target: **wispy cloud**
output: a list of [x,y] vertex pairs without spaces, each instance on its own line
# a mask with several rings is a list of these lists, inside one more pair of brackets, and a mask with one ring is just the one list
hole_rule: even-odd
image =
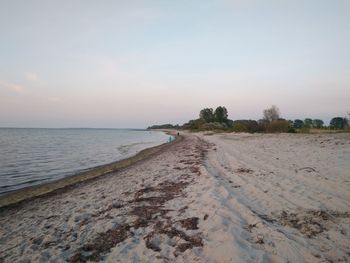
[[0,80],[0,87],[2,87],[13,92],[17,93],[21,93],[25,90],[24,86],[14,83],[7,82],[3,81]]
[[40,81],[40,78],[38,74],[32,72],[28,72],[26,73],[25,74],[25,79],[29,81],[36,82]]

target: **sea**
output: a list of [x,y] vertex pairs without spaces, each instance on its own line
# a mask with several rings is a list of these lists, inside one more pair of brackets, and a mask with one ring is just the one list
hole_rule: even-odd
[[33,128],[0,128],[0,195],[26,187],[42,184],[47,182],[74,175],[93,168],[102,165],[130,157],[134,155],[141,150],[168,142],[171,138],[165,132],[131,129],[55,129]]

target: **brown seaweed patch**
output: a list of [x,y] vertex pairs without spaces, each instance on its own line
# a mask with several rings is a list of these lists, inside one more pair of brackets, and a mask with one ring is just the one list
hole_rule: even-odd
[[[157,252],[162,251],[157,241],[157,237],[160,237],[160,235],[165,235],[171,238],[175,237],[182,242],[175,244],[176,249],[173,255],[178,256],[179,252],[183,252],[194,247],[199,247],[203,246],[202,238],[197,234],[191,236],[184,232],[174,227],[170,221],[165,225],[159,221],[154,227],[155,230],[151,232],[144,237],[145,243],[147,248],[151,249]],[[194,220],[191,219],[190,221],[195,221],[195,223],[191,223],[190,229],[196,229],[198,218]],[[187,222],[184,224],[189,224],[186,219],[182,222]]]
[[124,205],[123,203],[119,202],[115,201],[117,202],[112,202],[107,208],[99,210],[99,211],[91,216],[96,217],[97,217],[101,215],[102,214],[106,214],[104,213],[108,212],[113,209],[118,209],[123,207]]
[[178,221],[181,225],[184,228],[188,230],[194,230],[198,229],[198,225],[199,219],[198,217],[193,217],[184,219]]
[[134,222],[147,222],[142,224],[145,226],[149,225],[154,218],[159,215],[159,216],[163,216],[167,214],[167,213],[172,210],[166,209],[162,209],[162,206],[137,206],[139,207],[135,207],[130,213],[132,215],[134,215],[138,217],[138,219]]
[[134,195],[135,200],[136,199],[140,197],[141,196],[146,193],[153,192],[155,191],[155,188],[153,187],[147,187],[142,189],[141,189],[137,191]]
[[[148,187],[141,189],[134,194],[134,199],[128,202],[138,204],[147,203],[147,205],[140,205],[133,207],[128,214],[131,215],[136,216],[136,220],[130,224],[124,224],[99,235],[89,243],[81,247],[69,260],[69,262],[85,262],[89,260],[94,261],[98,261],[103,259],[103,255],[109,252],[111,248],[112,248],[133,234],[129,231],[132,227],[136,229],[142,227],[147,227],[153,223],[157,217],[166,218],[165,215],[171,210],[163,208],[163,205],[168,201],[174,198],[178,195],[182,193],[183,189],[190,183],[185,181],[175,182],[166,181],[159,184],[155,187]],[[159,249],[152,243],[150,239],[145,238],[147,247],[155,251],[159,251]],[[153,193],[154,192],[161,193],[161,195],[145,197],[142,196],[145,194]],[[124,205],[118,203],[118,205],[111,205],[106,209],[103,210],[104,212],[115,207],[120,207]],[[190,240],[192,239],[188,238],[186,239]]]
[[254,172],[254,171],[248,168],[239,168],[235,170],[237,173],[249,173],[250,174]]
[[296,171],[305,171],[309,173],[314,172],[319,172],[317,171],[316,170],[316,169],[312,167],[302,167],[304,168],[300,168],[300,169]]
[[69,262],[76,263],[80,262],[93,261],[98,261],[102,259],[102,255],[108,253],[111,249],[119,243],[125,240],[130,234],[129,230],[130,226],[126,224],[125,225],[121,225],[114,229],[111,229],[104,233],[100,234],[93,240],[89,243],[85,245],[72,256],[69,260]]
[[181,214],[185,212],[188,208],[187,204],[186,206],[183,207],[178,210],[179,213]]
[[[187,153],[187,148],[182,151],[180,164],[169,166],[169,169],[184,170],[182,175],[178,175],[175,181],[165,181],[156,185],[145,187],[135,192],[125,192],[123,193],[128,199],[115,205],[110,204],[98,214],[112,210],[110,213],[117,211],[112,209],[122,208],[123,215],[132,217],[132,221],[118,226],[96,236],[81,246],[69,260],[71,262],[102,261],[111,249],[127,239],[133,236],[134,229],[144,228],[148,231],[143,238],[145,242],[146,247],[156,252],[160,252],[163,245],[171,245],[175,250],[174,255],[177,256],[181,253],[194,247],[199,247],[203,246],[203,241],[200,233],[186,232],[186,230],[198,230],[199,217],[194,217],[178,220],[174,220],[169,216],[171,209],[166,209],[167,202],[179,196],[185,196],[184,190],[194,179],[194,174],[200,174],[200,163],[206,155],[207,151],[204,141],[201,146],[197,147],[188,158],[182,156]],[[183,214],[189,207],[185,205],[177,211]],[[170,238],[169,243],[161,244]],[[205,215],[205,220],[209,217]]]
[[200,169],[198,166],[192,166],[189,168],[191,172],[196,174],[199,175],[201,174]]
[[198,235],[194,235],[192,236],[188,235],[184,232],[173,227],[170,227],[166,228],[160,229],[159,233],[167,235],[170,238],[177,237],[181,239],[186,242],[175,245],[177,246],[176,247],[176,251],[174,253],[175,256],[177,256],[179,252],[183,252],[188,249],[192,249],[194,247],[202,247],[203,245],[202,238]]
[[287,226],[294,228],[298,230],[307,237],[311,238],[327,230],[330,222],[335,220],[338,218],[350,218],[350,212],[343,212],[345,213],[332,211],[314,210],[306,210],[297,213],[295,212],[282,211],[278,218],[281,224]]
[[168,195],[164,195],[166,196],[156,196],[146,197],[142,197],[129,201],[131,203],[147,202],[151,204],[163,204],[167,201],[171,199],[172,198]]
[[257,225],[257,223],[253,224],[249,224],[246,226],[244,228],[251,233],[252,232],[252,228],[253,230]]

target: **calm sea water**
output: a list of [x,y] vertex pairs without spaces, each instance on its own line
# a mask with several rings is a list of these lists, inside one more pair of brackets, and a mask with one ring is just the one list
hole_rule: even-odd
[[162,132],[139,130],[105,129],[30,129],[0,128],[0,195],[12,191],[25,187],[35,185],[76,174],[87,169],[112,162],[129,157],[135,154],[140,150],[167,142],[170,137]]

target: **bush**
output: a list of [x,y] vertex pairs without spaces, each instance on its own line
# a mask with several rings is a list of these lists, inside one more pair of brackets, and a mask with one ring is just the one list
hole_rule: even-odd
[[233,124],[232,129],[233,132],[247,132],[248,130],[246,126],[238,122],[237,122]]
[[289,125],[288,121],[284,120],[277,120],[269,123],[266,128],[266,131],[270,133],[277,133],[288,132],[289,130]]
[[210,122],[212,123],[206,123],[202,125],[201,125],[200,129],[203,130],[223,130],[227,129],[227,125],[224,123],[214,122]]
[[199,130],[204,123],[205,125],[205,121],[202,119],[198,119],[194,120],[191,120],[187,123],[184,124],[182,128],[184,129],[195,130]]
[[259,119],[258,122],[258,131],[261,132],[266,132],[268,124],[269,124],[269,122],[263,119]]
[[233,121],[232,126],[233,131],[240,132],[248,132],[252,133],[260,131],[259,130],[259,126],[257,121],[253,120],[235,120],[237,121]]
[[306,127],[304,127],[300,129],[300,133],[310,133],[310,128]]
[[289,125],[288,133],[297,133],[296,129],[294,127],[290,126]]

